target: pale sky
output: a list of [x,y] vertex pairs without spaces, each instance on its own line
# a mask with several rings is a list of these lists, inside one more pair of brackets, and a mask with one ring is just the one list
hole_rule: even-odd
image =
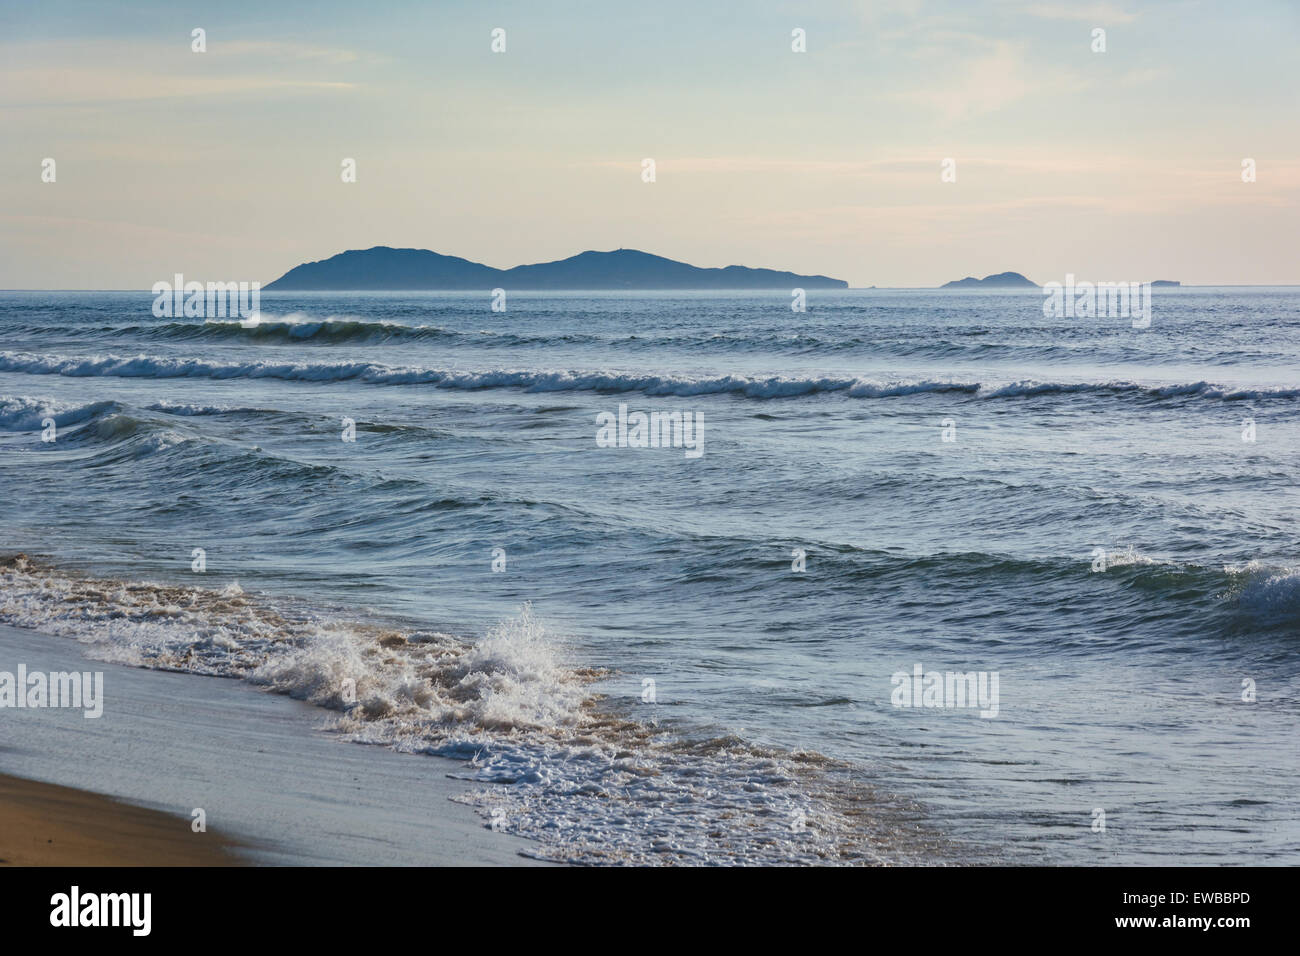
[[[631,247],[704,266],[744,265],[832,275],[856,286],[933,286],[963,276],[1018,270],[1036,281],[1177,279],[1190,284],[1300,283],[1300,4],[1278,0],[1239,2],[825,0],[821,2],[336,2],[44,2],[0,6],[0,288],[147,288],[158,280],[271,281],[298,263],[373,245],[425,248],[502,267],[566,257],[584,250]],[[357,183],[341,182],[342,159],[356,159]],[[791,52],[793,29],[806,30],[807,53]],[[491,30],[506,30],[506,52],[491,52]],[[657,182],[642,182],[642,159],[656,160]],[[207,52],[191,52],[193,29],[205,29]],[[1105,29],[1106,53],[1092,52],[1094,27]],[[941,181],[943,159],[955,159],[956,182]],[[1256,160],[1256,182],[1241,181],[1245,158]],[[42,182],[44,159],[55,159],[56,182]]]

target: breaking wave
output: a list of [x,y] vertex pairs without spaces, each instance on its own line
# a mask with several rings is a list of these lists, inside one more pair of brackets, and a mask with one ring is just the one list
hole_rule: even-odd
[[944,842],[901,820],[916,810],[880,797],[821,755],[756,747],[741,740],[676,733],[630,720],[591,688],[604,674],[575,666],[529,605],[473,643],[445,633],[347,619],[248,594],[236,583],[215,589],[72,576],[19,555],[0,561],[0,622],[77,639],[93,659],[133,666],[239,678],[332,711],[332,730],[353,741],[460,759],[460,776],[481,787],[463,796],[497,827],[536,840],[535,856],[559,861],[626,864],[715,863],[881,863],[915,852],[919,862],[934,862]]
[[589,391],[687,397],[720,394],[756,399],[774,399],[833,393],[861,399],[886,398],[928,393],[963,393],[984,400],[1081,393],[1136,397],[1154,400],[1193,398],[1229,400],[1300,399],[1300,388],[1236,388],[1204,382],[1152,385],[1129,382],[1044,382],[1028,380],[1008,383],[938,380],[882,382],[847,376],[763,376],[741,375],[701,376],[562,370],[505,369],[481,371],[394,366],[368,362],[233,362],[142,355],[72,357],[5,351],[0,352],[0,371],[80,377],[263,379],[311,382],[352,381],[378,385],[426,385],[439,388],[471,390],[509,388],[538,392]]

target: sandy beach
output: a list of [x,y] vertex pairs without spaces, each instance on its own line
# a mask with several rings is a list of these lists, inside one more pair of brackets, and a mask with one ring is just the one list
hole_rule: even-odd
[[226,866],[241,863],[228,840],[213,832],[195,833],[185,820],[85,791],[0,774],[0,866]]
[[[12,865],[227,865],[233,863],[281,865],[526,865],[538,862],[519,854],[530,842],[490,830],[472,809],[449,799],[469,786],[447,776],[459,766],[454,761],[343,742],[320,730],[325,714],[311,706],[234,681],[131,668],[87,660],[76,641],[0,625],[0,670],[13,670],[22,662],[31,671],[87,670],[104,672],[103,717],[90,720],[74,709],[2,709],[0,721],[0,858]],[[203,809],[208,832],[195,834],[190,823],[195,809]]]

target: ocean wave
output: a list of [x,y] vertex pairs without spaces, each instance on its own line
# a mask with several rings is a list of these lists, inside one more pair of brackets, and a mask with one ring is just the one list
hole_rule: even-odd
[[777,398],[844,390],[855,397],[883,397],[927,391],[976,391],[979,384],[937,381],[882,383],[847,377],[804,378],[779,376],[756,377],[737,375],[706,377],[605,372],[514,370],[469,371],[393,366],[364,362],[326,363],[223,362],[202,359],[147,356],[120,356],[66,357],[0,351],[0,370],[74,377],[204,378],[221,379],[261,378],[313,382],[358,381],[380,385],[420,384],[451,389],[517,388],[535,392],[570,391],[642,392],[660,396],[689,396],[713,394],[738,394],[753,398]]
[[113,401],[101,401],[77,404],[47,399],[22,396],[0,395],[0,431],[37,431],[43,429],[46,419],[52,419],[59,428],[81,423],[93,418],[120,410],[122,405]]
[[[971,328],[955,330],[942,326],[919,326],[900,338],[896,329],[819,329],[794,331],[761,327],[718,330],[700,329],[631,333],[609,330],[574,330],[537,325],[524,329],[462,329],[419,323],[422,313],[412,313],[413,322],[345,315],[314,316],[300,311],[280,315],[259,312],[255,325],[233,318],[151,323],[41,325],[23,324],[9,326],[9,333],[45,340],[100,340],[117,345],[127,338],[164,341],[244,342],[251,345],[341,345],[436,344],[485,349],[571,345],[638,351],[673,350],[831,356],[864,354],[954,360],[1007,360],[1025,362],[1068,362],[1081,357],[1093,362],[1160,364],[1185,362],[1191,359],[1219,365],[1290,360],[1290,353],[1216,343],[1202,346],[1180,341],[1175,349],[1154,352],[1149,346],[1125,345],[1087,335],[1071,343],[1066,329],[1046,340],[1018,340],[1018,336],[1043,330],[1012,327],[994,330]],[[978,337],[997,331],[1003,340],[987,341]]]
[[234,320],[208,319],[202,324],[177,322],[151,327],[140,327],[136,331],[165,338],[272,341],[298,342],[315,341],[346,343],[401,341],[419,341],[434,342],[445,339],[453,340],[463,337],[464,333],[438,326],[414,325],[377,320],[332,316],[321,319],[298,313],[280,317],[259,315],[256,324]]
[[583,863],[658,864],[752,863],[757,864],[887,862],[913,852],[932,863],[941,841],[924,836],[913,817],[905,826],[892,817],[890,804],[835,773],[833,762],[814,754],[757,748],[735,738],[686,737],[631,720],[590,691],[602,673],[570,664],[564,649],[528,605],[474,643],[448,634],[349,619],[246,593],[236,582],[217,589],[70,576],[21,555],[0,560],[0,622],[77,639],[91,658],[133,666],[239,678],[334,712],[333,729],[349,740],[462,759],[462,776],[482,786],[463,800],[477,806],[493,827],[537,840],[534,856]]
[[43,326],[38,325],[13,326],[11,333],[47,338],[98,339],[119,342],[127,336],[154,340],[234,342],[246,341],[252,344],[300,343],[323,344],[374,344],[415,342],[432,343],[445,342],[490,347],[599,342],[603,337],[593,334],[569,332],[547,332],[535,333],[487,330],[458,330],[447,327],[338,316],[319,318],[300,313],[277,316],[260,313],[255,316],[257,321],[209,318],[202,321],[177,321],[149,324]]
[[1289,399],[1300,398],[1300,388],[1268,387],[1251,389],[1217,385],[1204,381],[1166,385],[1147,385],[1131,382],[1116,381],[1102,383],[1080,382],[1045,382],[1026,380],[981,389],[981,398],[1033,397],[1044,395],[1063,395],[1080,393],[1126,395],[1134,395],[1157,400],[1175,398],[1196,397],[1234,401],[1241,400]]
[[146,406],[147,410],[160,412],[170,415],[189,417],[212,416],[230,414],[274,414],[274,410],[235,405],[216,405],[182,402],[176,402],[164,400]]
[[1268,624],[1300,624],[1300,568],[1293,567],[1279,568],[1269,567],[1256,562],[1238,566],[1227,566],[1223,569],[1230,579],[1228,594],[1247,615]]
[[401,323],[381,320],[334,316],[321,319],[300,312],[280,317],[261,315],[256,325],[234,320],[207,319],[202,325],[191,323],[169,323],[163,326],[140,327],[137,331],[144,335],[159,334],[165,337],[210,339],[248,339],[260,342],[297,342],[353,344],[410,343],[443,342],[491,347],[589,343],[602,341],[600,336],[586,333],[549,331],[537,333],[489,330],[463,330],[431,325]]
[[[52,419],[60,431],[59,443],[77,445],[87,441],[105,444],[110,450],[104,453],[112,458],[138,458],[179,445],[196,437],[128,412],[127,406],[115,401],[101,401],[77,404],[23,396],[0,396],[0,432],[42,431],[45,422]],[[110,459],[100,458],[101,463]]]
[[875,381],[849,376],[770,376],[740,375],[700,376],[604,371],[509,369],[478,371],[392,366],[368,362],[239,362],[141,355],[74,357],[0,351],[0,371],[80,377],[102,376],[152,378],[267,379],[310,382],[356,381],[379,385],[426,385],[439,388],[472,390],[506,388],[536,392],[589,391],[687,397],[721,394],[757,399],[775,399],[841,392],[851,398],[885,398],[927,393],[964,393],[984,400],[1081,393],[1140,396],[1155,400],[1194,397],[1228,400],[1300,399],[1300,387],[1235,388],[1202,382],[1172,385],[1146,385],[1130,382],[1043,382],[1028,380],[1001,384],[945,380]]

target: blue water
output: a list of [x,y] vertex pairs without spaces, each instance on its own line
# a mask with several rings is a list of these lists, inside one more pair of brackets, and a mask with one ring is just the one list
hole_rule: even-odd
[[[248,677],[338,710],[331,682],[365,629],[309,654],[310,627],[275,635],[272,615],[390,627],[408,635],[440,634],[511,649],[444,674],[426,649],[395,661],[356,651],[386,702],[344,722],[352,737],[471,758],[467,774],[484,784],[478,802],[553,858],[611,862],[834,861],[1247,864],[1300,862],[1300,663],[1300,294],[1289,288],[1156,290],[1151,328],[1135,330],[1127,318],[1044,318],[1039,293],[865,291],[811,293],[807,313],[792,313],[787,294],[513,294],[498,314],[486,294],[262,294],[260,322],[154,318],[146,293],[0,293],[0,551],[38,558],[42,571],[8,576],[0,620],[95,636],[104,657]],[[138,608],[102,581],[220,590],[236,580],[262,622],[244,631],[239,609],[200,641],[191,616]],[[894,707],[891,674],[923,670],[997,674],[997,717],[966,707]],[[681,412],[701,417],[703,450],[598,447],[598,414]],[[70,603],[58,597],[74,580],[102,582]],[[193,549],[205,549],[205,574],[192,571]]]

